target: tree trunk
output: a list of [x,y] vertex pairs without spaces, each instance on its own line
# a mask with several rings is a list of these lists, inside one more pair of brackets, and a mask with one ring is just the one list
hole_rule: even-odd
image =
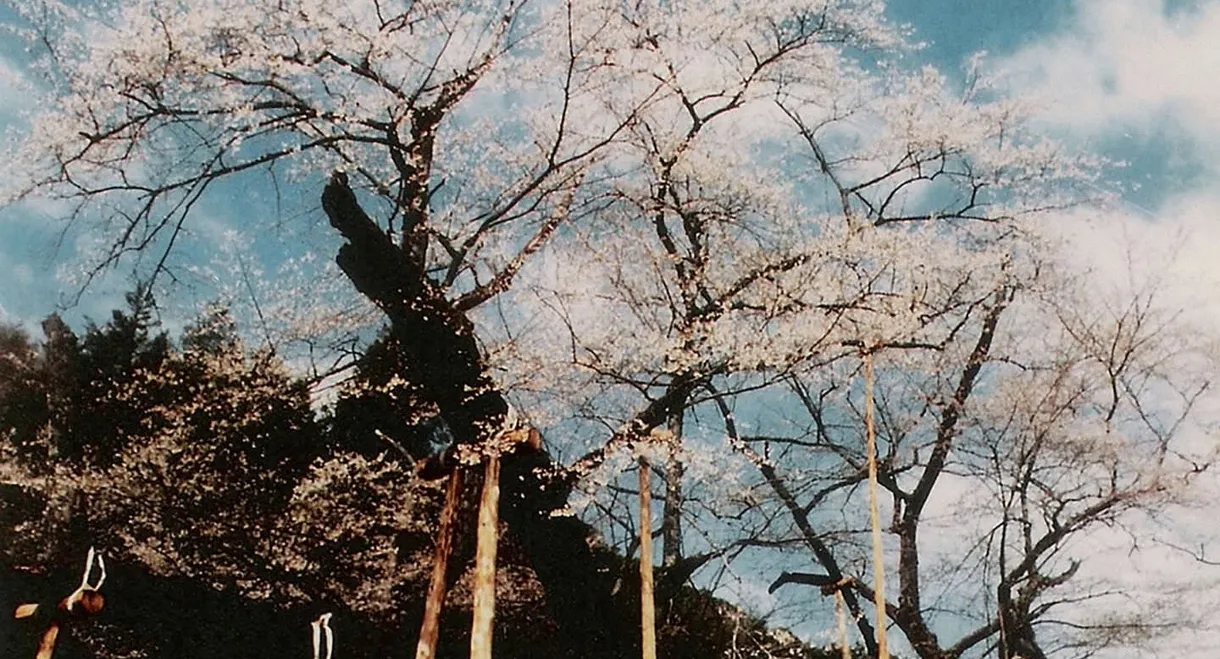
[[385,312],[404,355],[404,378],[421,386],[424,395],[434,403],[459,444],[474,444],[484,440],[488,431],[501,428],[509,407],[488,374],[474,334],[474,326],[386,235],[361,208],[353,192],[342,179],[333,178],[322,194],[322,205],[331,223],[348,242],[340,248],[336,262],[355,287]]
[[[458,443],[471,444],[481,440],[486,428],[500,428],[508,407],[488,375],[474,335],[473,324],[409,263],[408,259],[364,212],[347,184],[335,176],[323,191],[322,205],[331,223],[347,241],[335,259],[355,288],[384,310],[405,357],[403,377],[420,386],[425,396],[435,403]],[[550,514],[565,507],[572,488],[578,480],[577,472],[556,464],[544,450],[505,458],[504,517],[547,593],[549,614],[589,659],[618,659],[636,640],[635,625],[620,627],[631,619],[613,590],[619,558],[590,540],[590,529],[577,518]],[[696,382],[692,379],[654,402],[637,416],[637,424],[646,430],[665,422],[677,397],[687,395]],[[587,458],[591,464],[605,458],[606,451],[600,449]]]
[[680,406],[669,415],[668,428],[670,435],[670,443],[665,472],[665,498],[662,522],[662,567],[671,569],[683,559],[682,536],[683,486],[684,468],[679,451],[682,439],[684,407]]

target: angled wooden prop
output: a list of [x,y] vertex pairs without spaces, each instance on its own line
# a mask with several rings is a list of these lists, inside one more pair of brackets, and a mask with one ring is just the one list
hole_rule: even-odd
[[449,557],[452,550],[457,511],[461,487],[461,471],[455,468],[449,473],[445,500],[441,515],[440,524],[434,552],[434,559],[426,602],[424,616],[416,651],[416,659],[431,659],[435,657],[439,631],[439,622],[446,591],[446,577]]
[[[91,547],[88,552],[85,567],[80,586],[57,604],[50,617],[48,625],[41,637],[35,659],[51,659],[53,654],[60,627],[69,620],[90,617],[99,614],[104,606],[104,598],[99,590],[105,580],[106,572],[103,558]],[[32,603],[18,605],[14,613],[14,619],[22,619],[34,616],[42,605]],[[95,561],[99,571],[99,577],[95,584],[89,583]]]
[[834,594],[837,626],[841,656],[842,659],[852,659],[851,652],[848,642],[846,606],[842,592],[836,590]]
[[[518,426],[511,418],[505,425],[509,429],[499,432],[488,444],[488,454],[483,458],[484,480],[478,515],[475,567],[474,608],[471,636],[471,657],[477,659],[491,659],[495,598],[495,570],[497,547],[500,460],[502,455],[541,450],[541,434],[532,426]],[[442,510],[424,615],[416,651],[416,659],[434,659],[438,642],[440,617],[447,588],[447,570],[457,525],[457,511],[461,493],[462,469],[458,455],[462,447],[454,446],[419,467],[417,473],[420,477],[432,480],[442,477],[448,478],[445,502]]]

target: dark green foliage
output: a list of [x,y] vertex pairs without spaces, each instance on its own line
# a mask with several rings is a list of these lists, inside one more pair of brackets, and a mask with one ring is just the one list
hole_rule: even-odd
[[[106,325],[89,323],[80,337],[55,314],[43,321],[44,341],[37,347],[18,329],[0,330],[0,437],[7,440],[0,447],[33,478],[58,471],[60,488],[37,522],[41,544],[57,556],[79,553],[80,543],[120,545],[150,540],[155,536],[174,538],[175,551],[195,560],[215,559],[231,566],[243,562],[262,526],[247,523],[282,510],[302,473],[322,450],[306,384],[293,380],[274,358],[249,358],[225,312],[217,310],[187,328],[181,350],[174,349],[165,333],[158,331],[152,297],[139,290],[127,296],[127,309],[114,311]],[[0,541],[0,553],[14,559],[32,559],[22,533]]]
[[18,328],[0,325],[0,429],[8,434],[8,444],[24,458],[32,458],[37,454],[39,432],[46,424],[49,414],[45,379],[49,379],[51,373],[49,369],[36,369],[39,358],[38,352],[27,333]]
[[77,348],[69,329],[63,328],[63,355],[54,355],[47,361],[63,373],[57,373],[62,391],[48,390],[52,411],[60,416],[54,445],[55,458],[106,466],[112,465],[129,442],[143,435],[144,412],[149,406],[168,402],[171,392],[158,390],[147,391],[138,397],[123,394],[136,388],[144,375],[159,370],[170,356],[169,343],[165,333],[158,332],[153,300],[147,292],[139,290],[127,295],[127,310],[113,310],[111,318],[103,327],[90,323]]
[[159,369],[170,355],[169,342],[164,333],[155,333],[152,299],[140,291],[127,295],[128,309],[114,311],[107,325],[89,324],[83,337],[78,337],[57,314],[48,317],[42,324],[45,339],[37,352],[27,338],[7,329],[1,346],[7,364],[0,373],[7,383],[0,386],[0,421],[13,432],[10,440],[20,456],[30,464],[49,466],[51,461],[108,466],[113,462],[131,438],[140,436],[143,409],[159,401],[147,398],[135,402],[120,394],[131,387],[143,373]]
[[[29,461],[62,461],[83,466],[109,467],[134,442],[172,426],[186,429],[189,442],[216,443],[221,424],[239,424],[240,432],[226,434],[215,458],[218,469],[248,463],[252,475],[269,470],[282,477],[298,474],[316,454],[316,447],[306,444],[316,434],[307,385],[289,378],[279,363],[267,358],[243,368],[246,355],[226,312],[218,311],[187,328],[181,352],[173,350],[166,334],[158,331],[150,296],[138,292],[127,295],[128,309],[114,311],[106,325],[89,324],[80,338],[55,314],[43,321],[44,341],[38,350],[20,330],[0,327],[0,423],[13,430],[11,441]],[[219,405],[206,404],[219,401],[221,393],[230,396]]]
[[330,438],[336,446],[368,455],[375,455],[389,450],[405,452],[416,461],[433,454],[440,444],[448,443],[434,406],[421,398],[419,388],[401,377],[405,370],[405,357],[392,336],[385,333],[369,346],[357,364],[356,373],[343,392],[329,417]]

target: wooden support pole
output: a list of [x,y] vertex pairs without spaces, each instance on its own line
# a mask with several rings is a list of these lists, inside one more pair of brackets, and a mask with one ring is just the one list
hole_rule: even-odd
[[873,373],[871,353],[864,354],[865,379],[865,412],[867,455],[869,482],[870,516],[872,530],[877,642],[879,659],[889,659],[887,640],[887,621],[884,576],[884,554],[880,519],[879,515],[875,425],[874,417]]
[[841,659],[852,659],[847,630],[847,623],[846,606],[843,595],[840,589],[836,589],[834,594],[835,600],[836,618],[838,631]]
[[496,557],[498,538],[498,513],[500,464],[499,455],[494,452],[485,459],[485,474],[478,517],[476,558],[475,563],[474,606],[471,636],[471,659],[491,659],[495,602]]
[[44,632],[41,638],[36,656],[36,659],[52,659],[53,654],[60,626],[58,622],[52,621]]
[[450,472],[434,553],[434,560],[426,602],[424,616],[416,651],[416,659],[433,659],[436,655],[436,648],[439,632],[439,623],[446,591],[446,579],[448,560],[452,550],[461,485],[461,471],[455,468]]
[[651,519],[650,465],[646,457],[640,457],[639,464],[640,514],[639,512],[640,538],[639,565],[641,588],[641,609],[642,659],[656,659],[655,611],[653,571],[652,559],[653,551]]

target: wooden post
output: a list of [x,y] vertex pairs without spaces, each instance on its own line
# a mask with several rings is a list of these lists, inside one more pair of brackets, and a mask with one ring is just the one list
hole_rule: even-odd
[[57,638],[60,626],[57,621],[52,621],[42,636],[36,655],[36,659],[52,659],[53,653]]
[[[471,637],[471,658],[490,659],[494,624],[496,555],[498,542],[498,519],[500,451],[505,450],[511,454],[541,450],[542,440],[540,433],[533,426],[514,429],[500,436],[502,446],[494,446],[490,456],[484,459],[485,475],[478,516],[473,618]],[[417,473],[420,477],[432,480],[448,475],[449,480],[434,555],[434,562],[415,659],[434,659],[439,633],[439,622],[446,590],[446,571],[455,533],[458,503],[460,496],[462,466],[456,456],[459,447],[453,447],[420,466]]]
[[491,659],[495,600],[496,557],[498,538],[498,513],[500,460],[497,452],[493,451],[485,460],[485,473],[478,518],[472,629],[471,634],[471,659]]
[[869,482],[870,518],[872,529],[874,576],[874,584],[878,654],[878,659],[889,659],[887,640],[887,618],[884,579],[884,557],[881,526],[878,507],[878,493],[875,426],[874,419],[873,373],[871,353],[864,354],[865,379],[865,411],[867,455]]
[[461,485],[461,469],[454,468],[449,474],[446,495],[440,519],[440,526],[434,552],[434,560],[421,629],[416,652],[416,659],[431,659],[435,657],[439,631],[439,623],[446,591],[446,579],[448,560],[452,550]]
[[847,632],[846,613],[846,607],[843,595],[840,589],[836,589],[834,594],[836,615],[839,639],[841,659],[852,659]]
[[656,659],[655,610],[653,572],[652,558],[653,554],[651,519],[650,465],[646,457],[639,457],[639,467],[640,511],[639,515],[640,535],[639,566],[640,573],[642,650],[642,659]]

